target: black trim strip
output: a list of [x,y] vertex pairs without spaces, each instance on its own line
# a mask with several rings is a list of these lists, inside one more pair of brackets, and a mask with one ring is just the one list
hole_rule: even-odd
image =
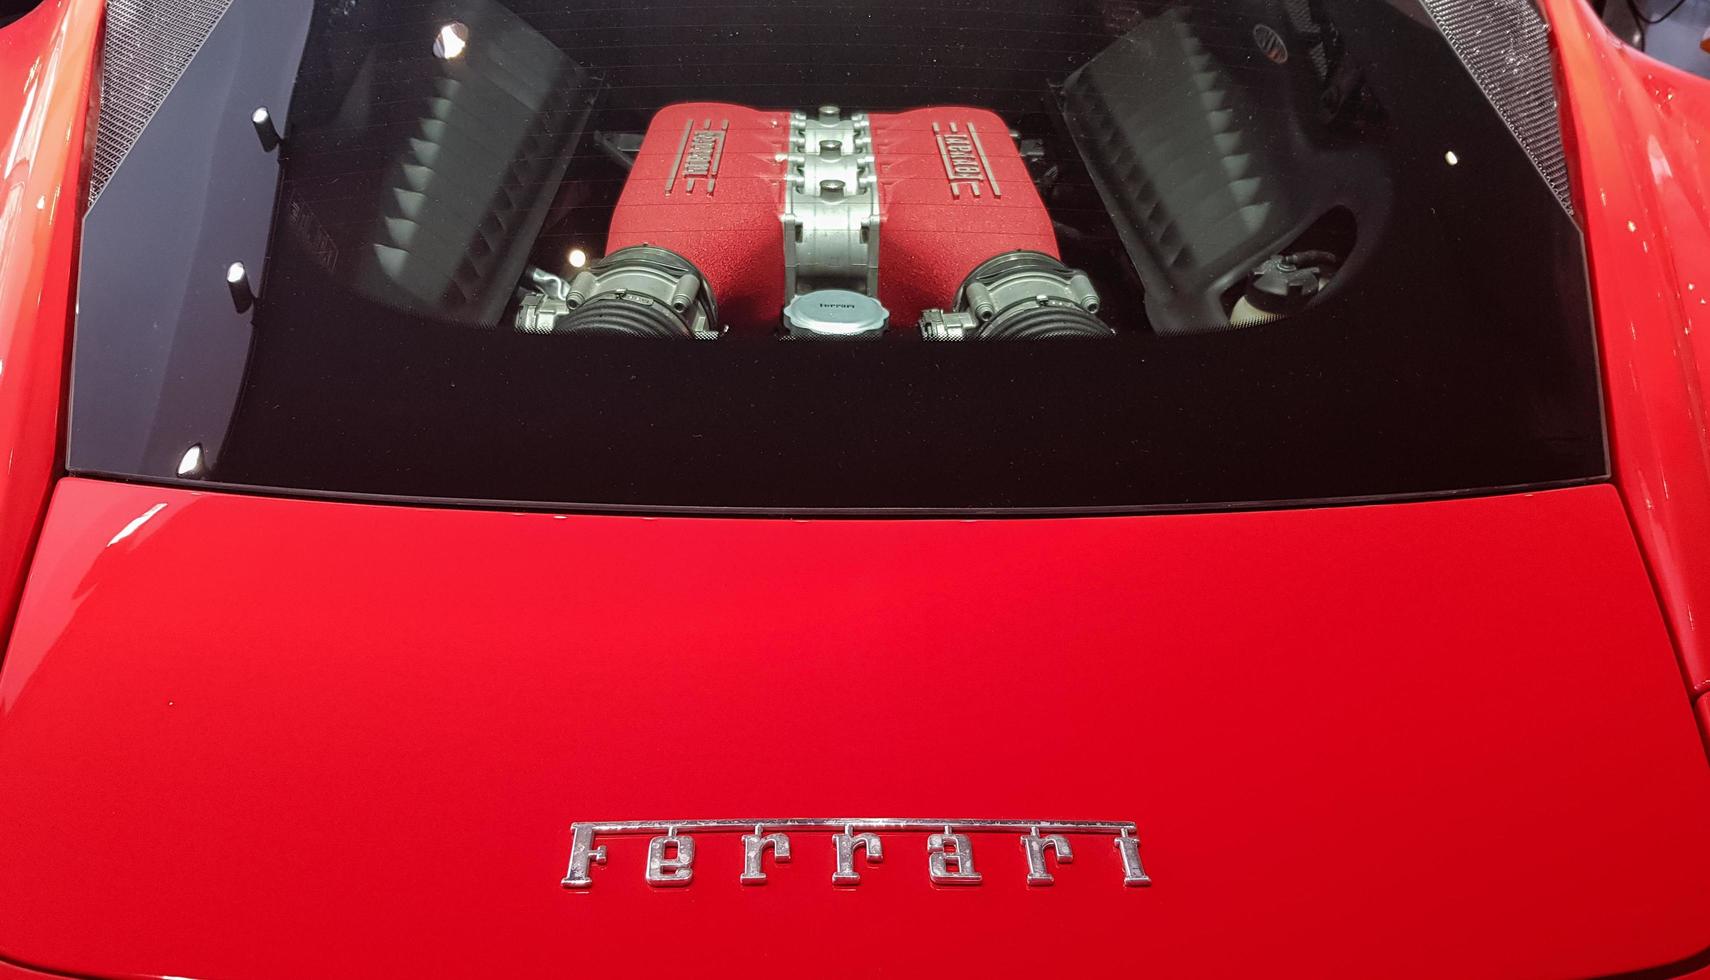
[[1121,517],[1264,512],[1420,503],[1520,495],[1608,484],[1607,476],[1455,491],[1200,504],[1159,504],[1118,507],[1003,507],[981,508],[933,507],[910,508],[860,507],[763,507],[578,503],[439,497],[423,497],[252,485],[206,480],[143,478],[130,475],[89,470],[69,472],[68,477],[183,490],[337,503],[522,513],[540,513],[594,516],[639,516],[726,519],[922,520],[969,519],[1011,520]]

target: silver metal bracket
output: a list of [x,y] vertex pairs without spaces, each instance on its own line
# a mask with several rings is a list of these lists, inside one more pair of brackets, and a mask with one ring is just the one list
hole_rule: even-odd
[[876,297],[878,290],[881,211],[876,161],[873,153],[870,118],[863,112],[845,118],[838,106],[822,106],[813,117],[801,112],[792,113],[789,152],[779,156],[785,167],[785,204],[782,219],[784,241],[786,302],[798,295],[824,289],[845,289]]

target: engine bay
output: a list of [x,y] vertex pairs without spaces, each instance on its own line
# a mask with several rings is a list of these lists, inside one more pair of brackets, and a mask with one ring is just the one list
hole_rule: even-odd
[[[836,78],[762,81],[740,61],[660,76],[594,42],[617,30],[639,57],[658,58],[692,33],[671,4],[641,8],[626,26],[555,31],[545,9],[486,0],[435,0],[414,50],[370,49],[358,62],[310,47],[284,145],[288,226],[326,271],[379,303],[432,317],[535,334],[666,339],[911,340],[1098,339],[1134,332],[1177,334],[1260,327],[1304,310],[1358,269],[1360,240],[1371,236],[1386,207],[1384,182],[1371,148],[1385,114],[1326,8],[1317,2],[1141,6],[1094,2],[1032,9],[1024,19],[1073,40],[1079,52],[1048,52],[1060,65],[973,61],[893,88],[895,44],[881,54],[861,35],[841,57],[875,59]],[[321,15],[329,41],[384,28],[370,6],[330,5]],[[724,57],[778,58],[776,46],[729,45]],[[732,90],[763,90],[777,102],[735,102],[715,98]],[[742,12],[789,23],[798,10]],[[946,55],[963,29],[939,26]]]
[[[235,0],[131,147],[94,176],[82,243],[70,457],[74,471],[394,497],[680,509],[1037,512],[1448,492],[1586,478],[1605,463],[1582,244],[1548,133],[1516,134],[1554,116],[1546,45],[1532,28],[1481,33],[1514,40],[1499,63],[1543,65],[1535,80],[1487,90],[1419,0],[812,0],[693,3],[682,0]],[[1523,0],[1502,0],[1481,17],[1535,18]]]
[[1101,300],[1086,273],[1063,265],[1050,219],[1008,127],[992,112],[969,108],[930,108],[901,113],[849,112],[829,104],[808,112],[763,111],[725,104],[687,104],[661,110],[642,138],[609,228],[604,257],[565,276],[533,267],[514,322],[521,332],[716,339],[731,328],[806,340],[860,340],[907,332],[935,341],[982,338],[1107,337],[1113,332],[1097,318]]

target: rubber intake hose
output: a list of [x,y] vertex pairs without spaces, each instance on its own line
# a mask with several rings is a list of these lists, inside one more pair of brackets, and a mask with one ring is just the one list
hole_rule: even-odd
[[971,313],[977,324],[969,337],[981,340],[1030,340],[1114,337],[1114,331],[1096,316],[1102,303],[1088,276],[1041,252],[1017,251],[992,258],[974,270],[959,292],[958,310]]
[[716,333],[717,315],[716,301],[709,283],[694,265],[676,253],[654,246],[640,245],[619,250],[583,270],[571,281],[566,299],[570,311],[555,321],[551,333],[617,336],[656,339],[690,339]]

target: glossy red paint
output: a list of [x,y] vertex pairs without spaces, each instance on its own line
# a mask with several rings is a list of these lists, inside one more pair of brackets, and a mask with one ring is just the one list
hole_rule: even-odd
[[4,634],[23,582],[30,551],[60,465],[59,438],[77,226],[80,219],[84,137],[101,4],[95,0],[52,0],[0,31],[0,216],[0,468],[0,637]]
[[1696,706],[1701,732],[1705,739],[1707,750],[1710,750],[1710,697],[1700,696],[1696,702]]
[[1691,682],[1699,693],[1710,691],[1710,404],[1705,403],[1710,384],[1710,242],[1710,83],[1651,59],[1616,40],[1581,0],[1544,0],[1555,31],[1589,253],[1593,269],[1616,479],[1631,513]]
[[[1676,961],[1710,947],[1710,769],[1627,518],[1610,486],[1455,502],[1283,512],[1056,521],[757,521],[508,514],[262,499],[70,480],[59,485],[0,680],[0,841],[30,841],[0,856],[0,956],[64,972],[239,977],[422,975],[760,975],[1587,976]],[[1025,887],[1020,847],[981,840],[982,887],[941,890],[927,883],[923,841],[902,837],[857,890],[832,888],[830,844],[810,836],[764,888],[741,887],[736,840],[704,838],[690,888],[649,890],[638,843],[617,843],[587,894],[560,889],[572,820],[682,816],[947,815],[1135,819],[1153,888],[1123,889],[1114,852],[1088,846],[1048,890]]]

